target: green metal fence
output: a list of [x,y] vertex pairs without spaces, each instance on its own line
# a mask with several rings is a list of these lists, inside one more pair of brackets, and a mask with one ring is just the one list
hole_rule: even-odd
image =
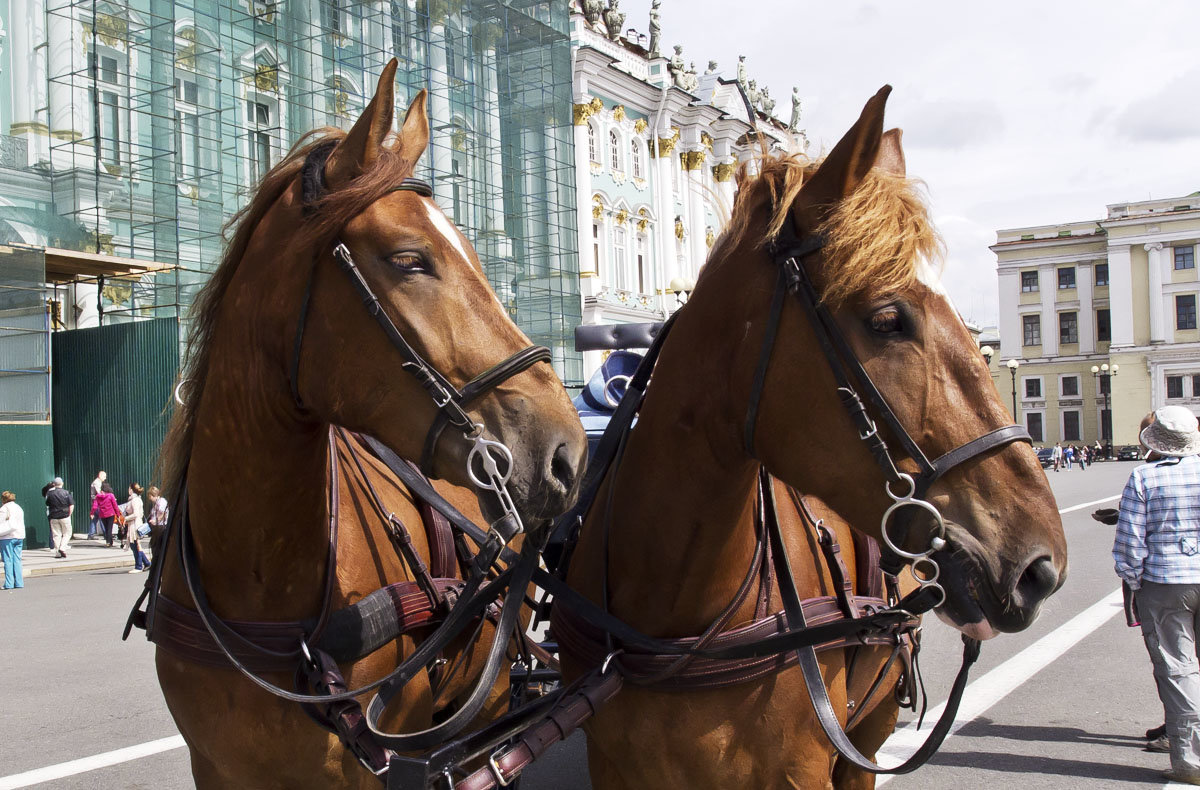
[[76,499],[75,532],[87,531],[88,487],[99,469],[105,471],[119,501],[124,502],[131,481],[147,487],[155,482],[153,475],[157,454],[170,416],[167,410],[179,361],[177,321],[171,317],[53,334],[53,444],[57,470]]
[[49,546],[49,530],[40,489],[54,477],[52,429],[47,423],[0,423],[0,489],[12,491],[16,496],[17,503],[24,511],[27,530],[25,544],[28,549]]

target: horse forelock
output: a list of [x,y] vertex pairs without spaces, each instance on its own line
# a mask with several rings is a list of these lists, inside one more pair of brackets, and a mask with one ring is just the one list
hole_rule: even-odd
[[[919,282],[929,285],[939,282],[944,245],[930,218],[920,180],[897,176],[876,168],[871,170],[858,187],[830,210],[816,230],[825,236],[819,282],[821,299],[834,309],[854,298],[866,298],[904,291]],[[760,157],[739,167],[737,195],[727,232],[729,249],[758,238],[762,247],[779,236],[785,222],[791,221],[791,209],[807,181],[822,163],[801,153]]]
[[[181,367],[180,379],[189,383],[180,389],[184,396],[176,404],[170,427],[160,450],[157,475],[164,490],[174,496],[191,450],[196,418],[196,410],[210,363],[210,351],[222,304],[255,233],[267,214],[296,182],[309,155],[322,145],[345,138],[346,132],[336,128],[320,128],[304,134],[283,159],[266,174],[245,205],[232,216],[224,228],[228,242],[219,264],[200,291],[188,315],[190,325],[184,363]],[[313,209],[290,239],[280,239],[279,248],[316,249],[331,238],[351,219],[388,193],[391,188],[413,172],[414,163],[405,159],[391,146],[381,151],[368,171],[344,185],[329,190],[312,205]]]

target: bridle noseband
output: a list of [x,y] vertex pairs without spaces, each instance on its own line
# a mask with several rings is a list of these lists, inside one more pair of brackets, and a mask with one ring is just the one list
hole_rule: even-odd
[[[420,467],[428,476],[438,442],[447,425],[455,427],[471,444],[466,465],[468,478],[480,489],[489,490],[496,496],[503,514],[492,526],[492,535],[504,544],[523,531],[523,524],[507,486],[514,464],[512,452],[504,443],[484,437],[484,424],[473,419],[466,411],[470,404],[502,383],[540,362],[551,362],[551,351],[544,346],[532,345],[510,356],[472,379],[459,389],[421,356],[405,338],[386,311],[344,243],[335,238],[332,251],[339,268],[345,273],[370,315],[374,318],[403,359],[402,367],[415,378],[432,399],[437,412],[425,440]],[[337,142],[330,141],[314,148],[307,157],[302,170],[303,206],[306,217],[315,213],[317,201],[326,193],[324,167]],[[314,258],[298,318],[291,369],[290,383],[294,401],[303,408],[298,390],[300,359],[317,258]],[[430,199],[433,189],[425,180],[406,178],[388,192],[409,191]]]
[[[818,234],[799,239],[788,222],[768,250],[779,272],[770,307],[762,350],[756,367],[744,429],[745,450],[755,458],[754,439],[759,406],[786,294],[797,295],[837,384],[837,394],[863,441],[885,476],[885,492],[892,502],[881,519],[881,537],[885,546],[884,569],[895,574],[906,560],[913,562],[912,575],[921,586],[935,588],[944,601],[945,593],[937,582],[938,566],[931,556],[946,545],[944,519],[936,507],[924,498],[930,486],[954,467],[994,449],[1019,441],[1033,443],[1027,431],[1020,425],[1005,425],[970,441],[930,461],[895,414],[858,359],[826,305],[822,303],[802,260],[821,249],[826,240]],[[892,516],[905,507],[922,509],[934,518],[935,526],[927,548],[919,552],[908,551],[888,534]],[[859,391],[919,469],[915,476],[899,470]]]

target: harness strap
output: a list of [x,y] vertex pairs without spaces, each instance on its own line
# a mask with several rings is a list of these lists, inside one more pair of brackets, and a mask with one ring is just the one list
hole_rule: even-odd
[[[809,645],[798,650],[798,656],[808,693],[818,719],[827,737],[841,757],[862,770],[872,773],[909,773],[922,765],[937,751],[953,723],[967,682],[970,667],[978,658],[980,647],[979,641],[964,637],[964,651],[963,662],[955,681],[941,717],[924,743],[910,758],[894,768],[883,768],[861,754],[847,736],[840,723],[828,695],[816,653]],[[760,474],[760,485],[767,503],[767,519],[768,535],[775,551],[776,567],[785,614],[789,627],[803,629],[806,625],[804,610],[797,593],[778,517],[773,490],[764,470]]]

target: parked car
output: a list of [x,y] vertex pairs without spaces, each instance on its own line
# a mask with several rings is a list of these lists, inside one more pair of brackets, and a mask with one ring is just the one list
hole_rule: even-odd
[[1126,445],[1119,448],[1116,453],[1117,460],[1141,460],[1142,456],[1141,448],[1137,445]]
[[1045,468],[1052,466],[1053,448],[1047,447],[1043,447],[1039,448],[1036,448],[1036,455],[1042,467]]

